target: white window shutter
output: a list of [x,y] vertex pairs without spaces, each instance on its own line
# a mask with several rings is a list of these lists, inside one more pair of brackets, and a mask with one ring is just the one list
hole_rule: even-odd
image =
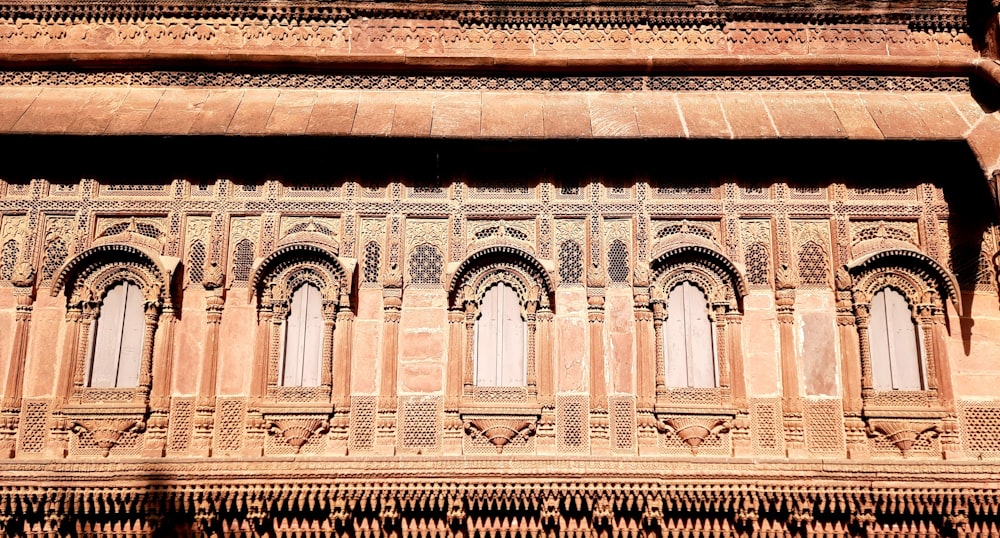
[[319,386],[321,378],[320,371],[321,367],[323,332],[322,295],[318,288],[310,284],[305,284],[294,291],[291,297],[288,316],[285,323],[284,355],[282,362],[281,381],[282,386]]
[[143,297],[139,286],[123,281],[110,289],[102,302],[96,323],[90,372],[86,384],[93,388],[135,387],[138,382],[142,348],[145,331],[145,324],[143,308]]
[[670,291],[668,298],[667,319],[664,325],[664,341],[667,382],[670,387],[695,387],[708,388],[717,386],[717,370],[714,346],[714,332],[707,308],[707,299],[702,291],[688,282],[683,282]]

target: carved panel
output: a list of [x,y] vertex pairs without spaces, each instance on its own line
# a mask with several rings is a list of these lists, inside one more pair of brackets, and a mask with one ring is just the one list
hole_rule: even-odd
[[811,400],[803,402],[807,451],[814,456],[832,455],[841,457],[846,449],[842,402],[838,400]]
[[780,399],[755,399],[750,402],[750,414],[751,442],[754,455],[765,457],[781,457],[785,455],[782,409]]
[[559,395],[556,401],[557,427],[557,448],[558,452],[575,453],[589,453],[590,449],[589,424],[589,416],[590,412],[589,399],[588,395]]
[[377,396],[351,396],[351,402],[348,441],[348,447],[349,453],[363,453],[372,451],[375,443],[375,433],[377,413]]
[[174,398],[171,402],[170,417],[167,447],[167,452],[181,453],[185,452],[189,449],[193,430],[193,418],[194,398]]
[[218,403],[218,410],[216,414],[215,435],[213,439],[215,443],[215,452],[222,454],[235,454],[242,448],[244,435],[246,416],[246,402],[244,398],[219,398]]
[[441,444],[440,433],[443,427],[443,398],[435,396],[422,397],[406,397],[401,399],[401,411],[397,428],[397,445],[400,451],[410,453],[418,452],[422,453],[435,452],[439,451]]

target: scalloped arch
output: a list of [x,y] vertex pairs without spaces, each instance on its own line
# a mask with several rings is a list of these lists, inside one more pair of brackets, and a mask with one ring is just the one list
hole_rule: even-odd
[[58,295],[70,280],[86,272],[95,273],[96,267],[113,265],[125,263],[128,257],[136,257],[142,263],[146,264],[153,270],[149,277],[142,279],[153,278],[157,282],[146,282],[147,286],[159,285],[162,289],[160,300],[169,300],[169,289],[173,276],[180,261],[178,258],[163,256],[147,248],[141,246],[121,243],[108,243],[101,245],[95,246],[82,252],[64,263],[57,272],[53,280],[50,292],[53,297]]
[[[548,271],[539,260],[529,253],[521,249],[508,245],[496,245],[481,249],[471,254],[460,263],[449,283],[449,304],[455,306],[461,291],[470,275],[475,275],[480,268],[485,268],[488,264],[505,265],[515,269],[525,277],[534,281],[540,287],[539,292],[550,299],[554,293],[554,286]],[[477,280],[490,271],[476,275]]]
[[277,248],[258,262],[252,270],[248,288],[252,298],[257,292],[264,277],[273,271],[282,263],[297,259],[322,261],[329,263],[339,281],[338,283],[341,288],[350,290],[348,280],[349,272],[340,261],[337,254],[324,246],[312,243],[304,243],[298,242],[284,245]]
[[658,280],[670,266],[670,260],[676,258],[687,258],[694,261],[699,259],[711,262],[704,267],[715,273],[719,279],[724,281],[728,280],[740,299],[748,294],[748,286],[744,275],[727,256],[708,245],[708,241],[698,236],[692,236],[692,238],[682,238],[672,241],[660,248],[650,264],[653,275],[653,280]]
[[[934,284],[946,290],[956,308],[959,313],[963,313],[960,289],[957,280],[953,274],[932,258],[921,252],[910,248],[893,248],[865,254],[850,262],[847,266],[851,273],[859,276],[862,271],[882,268],[887,269],[896,267],[924,273],[936,280]],[[933,283],[924,281],[927,286]]]

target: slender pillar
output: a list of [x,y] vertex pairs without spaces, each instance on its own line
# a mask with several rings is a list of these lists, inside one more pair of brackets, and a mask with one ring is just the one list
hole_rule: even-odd
[[156,344],[153,350],[155,354],[151,364],[152,370],[150,383],[149,410],[143,447],[140,453],[145,457],[164,457],[166,453],[172,379],[172,362],[174,350],[174,339],[176,323],[176,313],[172,304],[168,303],[161,309],[154,309],[154,313],[158,314],[154,320],[156,333]]
[[653,313],[650,307],[650,298],[648,286],[635,286],[633,293],[633,299],[635,322],[635,332],[637,371],[636,387],[637,397],[637,411],[644,412],[651,412],[655,404],[656,374],[656,348],[653,321]]
[[779,338],[781,366],[784,425],[786,452],[789,457],[802,457],[806,455],[802,409],[799,387],[799,379],[794,336],[794,307],[796,282],[792,279],[787,265],[781,265],[776,276],[776,304]]
[[[215,262],[206,267],[203,283],[205,289],[206,313],[206,340],[203,350],[201,375],[198,395],[195,405],[194,430],[192,445],[192,451],[195,455],[210,456],[213,442],[214,418],[216,403],[218,376],[219,336],[225,299],[223,283],[224,275]],[[255,354],[259,355],[259,351],[255,348]],[[255,361],[255,371],[257,367],[257,361]]]
[[376,429],[376,451],[383,455],[391,455],[395,453],[397,412],[397,374],[399,350],[398,346],[402,299],[402,277],[399,273],[397,279],[387,279],[386,285],[383,289],[383,311],[382,362],[377,424]]
[[836,316],[841,358],[841,369],[846,441],[848,457],[852,459],[866,459],[869,453],[865,423],[862,419],[861,378],[861,366],[860,349],[852,298],[853,280],[846,267],[841,266],[836,272],[835,278],[836,290]]
[[24,372],[34,295],[34,271],[30,264],[22,262],[16,265],[11,281],[14,286],[13,292],[16,303],[15,326],[11,341],[11,348],[3,400],[0,406],[0,458],[14,458],[22,400]]

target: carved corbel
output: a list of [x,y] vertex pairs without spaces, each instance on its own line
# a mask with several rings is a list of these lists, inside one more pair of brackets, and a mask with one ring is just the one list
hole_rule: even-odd
[[79,435],[83,432],[90,432],[105,458],[108,456],[112,448],[117,445],[123,435],[128,432],[140,432],[145,430],[146,424],[137,418],[122,418],[120,419],[110,419],[76,420],[72,421],[72,430]]
[[942,431],[941,427],[937,424],[925,422],[917,422],[901,420],[870,420],[866,429],[867,434],[871,437],[883,435],[899,449],[903,456],[907,456],[917,440],[926,437],[933,437],[939,435]]
[[644,503],[642,517],[642,522],[645,528],[650,529],[658,528],[662,527],[664,519],[663,506],[662,499],[658,496],[646,496]]
[[195,527],[207,538],[216,538],[222,534],[219,531],[219,520],[216,509],[213,504],[203,499],[196,504],[194,518]]
[[401,517],[396,499],[392,497],[383,497],[379,514],[380,525],[383,530],[394,528],[400,521]]
[[466,433],[471,436],[479,435],[495,446],[498,454],[502,453],[503,448],[514,439],[521,437],[526,439],[536,433],[536,420],[523,417],[499,417],[478,417],[467,420],[464,425]]
[[330,424],[328,420],[320,418],[287,418],[283,419],[269,420],[266,426],[270,434],[281,434],[289,445],[292,446],[297,455],[303,445],[314,435],[324,433],[329,430]]
[[877,519],[874,512],[874,506],[868,502],[862,505],[852,508],[849,524],[859,536],[870,536],[872,532]]
[[543,501],[540,511],[540,520],[543,527],[551,531],[557,531],[561,524],[561,519],[560,502],[558,498],[552,495],[548,495]]
[[352,520],[352,513],[346,499],[338,496],[331,504],[329,519],[332,525],[337,529],[343,530],[347,528]]
[[813,511],[813,506],[812,502],[806,501],[797,501],[789,510],[787,525],[789,531],[793,533],[801,531],[805,532],[807,525],[814,520]]
[[257,536],[265,536],[272,523],[270,515],[270,511],[264,500],[256,497],[248,501],[247,505],[246,520],[253,532]]
[[731,422],[723,418],[715,417],[693,416],[689,417],[675,417],[668,419],[662,423],[665,427],[663,431],[675,434],[690,447],[692,454],[696,454],[700,445],[709,437],[723,433],[728,432],[732,426]]
[[594,503],[592,511],[592,526],[595,528],[609,528],[613,525],[614,517],[614,508],[611,499],[605,495],[601,495]]
[[465,523],[467,516],[463,498],[456,494],[449,496],[447,515],[448,525],[454,530],[460,529]]

